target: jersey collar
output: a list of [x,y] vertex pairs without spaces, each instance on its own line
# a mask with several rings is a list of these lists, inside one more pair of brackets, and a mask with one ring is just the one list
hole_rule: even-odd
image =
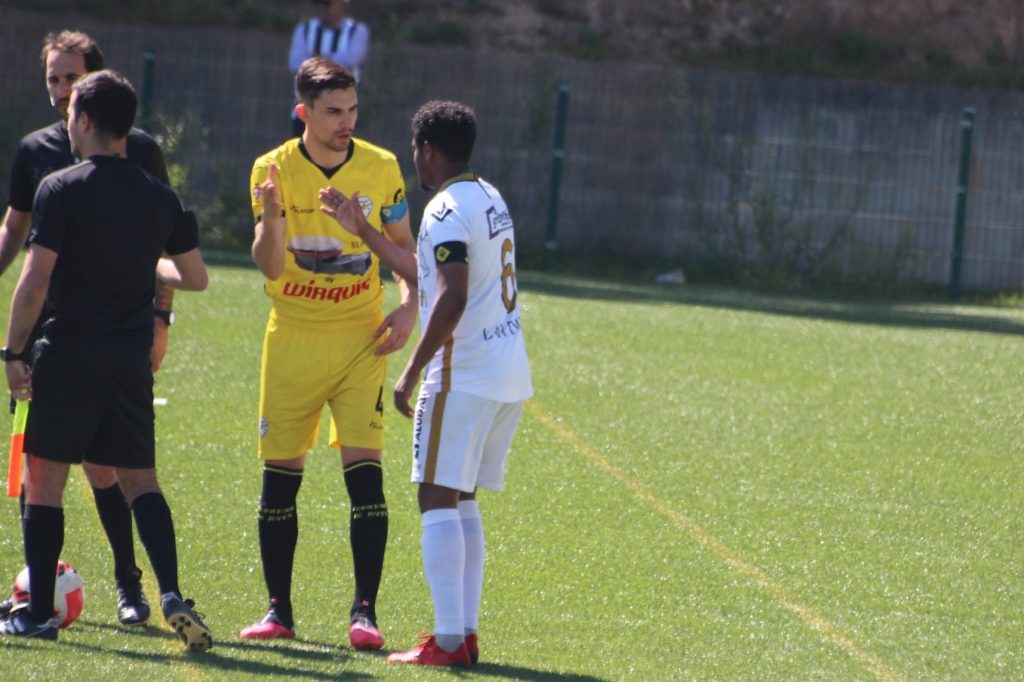
[[303,142],[300,137],[298,142],[298,146],[301,153],[308,161],[319,169],[329,179],[349,161],[352,157],[354,152],[355,146],[354,140],[350,140],[348,152],[344,160],[336,166],[331,168],[325,168],[317,164],[311,157]]
[[471,170],[470,170],[452,177],[445,181],[437,191],[443,191],[451,185],[456,183],[465,181],[476,182],[480,177]]

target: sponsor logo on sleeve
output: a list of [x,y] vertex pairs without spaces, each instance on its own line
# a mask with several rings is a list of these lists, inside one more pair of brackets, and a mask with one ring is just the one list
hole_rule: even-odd
[[489,235],[492,239],[502,232],[513,229],[513,223],[509,212],[506,210],[499,213],[492,205],[487,209],[486,213],[489,229]]

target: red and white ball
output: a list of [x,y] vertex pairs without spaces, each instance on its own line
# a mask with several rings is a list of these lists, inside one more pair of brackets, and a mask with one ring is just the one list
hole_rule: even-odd
[[[54,617],[59,620],[59,627],[65,628],[74,622],[81,614],[84,606],[85,592],[84,580],[72,565],[60,560],[57,565],[54,599]],[[18,575],[13,585],[12,598],[16,604],[27,603],[29,599],[30,586],[27,566]]]

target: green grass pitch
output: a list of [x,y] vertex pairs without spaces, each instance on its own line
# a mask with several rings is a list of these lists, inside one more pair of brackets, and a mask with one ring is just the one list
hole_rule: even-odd
[[[314,680],[418,679],[629,680],[999,680],[1024,678],[1024,453],[1021,436],[1023,314],[1018,310],[964,306],[837,301],[698,287],[668,288],[520,273],[520,295],[536,390],[514,444],[505,493],[480,495],[488,544],[479,666],[468,673],[393,668],[379,655],[356,653],[347,647],[346,618],[351,588],[347,498],[337,457],[322,441],[311,456],[299,501],[300,535],[294,582],[298,640],[271,644],[241,642],[236,632],[263,614],[265,598],[255,533],[261,469],[254,455],[259,354],[268,304],[256,269],[227,264],[213,267],[207,293],[178,295],[170,351],[157,381],[158,467],[177,527],[183,588],[206,616],[217,643],[206,655],[186,655],[162,623],[134,631],[116,624],[110,557],[82,473],[74,470],[66,493],[67,529],[63,558],[78,566],[88,585],[85,613],[56,643],[0,640],[0,668],[9,679]],[[378,613],[388,649],[406,648],[433,623],[421,569],[415,488],[408,483],[410,424],[387,404],[386,483],[392,530]],[[16,500],[0,508],[0,581],[12,581],[23,562]],[[3,323],[16,273],[0,281]],[[388,364],[392,382],[407,354],[403,351]],[[150,598],[156,585],[139,546]]]

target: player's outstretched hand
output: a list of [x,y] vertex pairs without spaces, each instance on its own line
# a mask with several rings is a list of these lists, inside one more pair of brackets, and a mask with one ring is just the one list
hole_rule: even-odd
[[413,302],[409,302],[399,306],[387,315],[374,334],[374,338],[379,339],[387,332],[387,337],[375,350],[376,355],[386,355],[403,348],[410,337],[416,322],[418,312]]
[[350,197],[346,197],[341,191],[334,187],[327,187],[320,190],[319,195],[321,203],[320,211],[336,219],[343,229],[357,237],[363,238],[363,230],[371,227],[366,219],[359,201],[359,192],[355,191]]

